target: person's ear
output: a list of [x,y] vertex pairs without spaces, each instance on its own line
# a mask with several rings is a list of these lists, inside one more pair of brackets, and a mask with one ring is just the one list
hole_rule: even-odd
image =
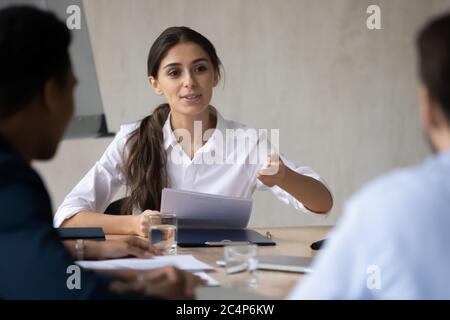
[[42,95],[43,106],[45,110],[49,111],[51,113],[57,112],[60,107],[61,92],[61,89],[58,84],[55,78],[49,78],[44,84]]
[[150,85],[154,91],[156,95],[160,95],[159,96],[163,95],[163,91],[161,90],[160,85],[158,80],[152,76],[149,76],[148,78]]
[[431,95],[428,88],[422,84],[419,90],[420,107],[420,111],[421,121],[423,128],[429,132],[433,130],[439,129],[441,127],[444,115],[439,105]]
[[213,87],[216,87],[219,81],[219,76],[218,72],[215,72],[214,78]]

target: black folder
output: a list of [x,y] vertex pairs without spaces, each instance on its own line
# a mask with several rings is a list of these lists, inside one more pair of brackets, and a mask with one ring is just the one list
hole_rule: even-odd
[[62,228],[58,228],[56,229],[58,233],[61,240],[74,240],[78,239],[89,240],[98,240],[100,241],[105,240],[105,235],[103,229],[98,227],[89,227],[73,228],[66,227]]
[[260,246],[272,246],[277,244],[275,242],[253,230],[247,229],[196,229],[180,228],[177,233],[177,245],[181,247],[199,247],[220,246],[242,243],[256,244]]

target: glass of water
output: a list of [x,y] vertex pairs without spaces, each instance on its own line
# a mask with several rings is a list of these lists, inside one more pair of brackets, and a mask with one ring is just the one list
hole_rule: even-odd
[[150,244],[157,248],[159,250],[165,255],[175,255],[177,250],[177,219],[175,214],[169,213],[163,213],[159,215],[151,215],[148,217],[149,221],[149,231],[148,236]]
[[225,268],[226,276],[226,285],[230,287],[257,287],[257,277],[256,273],[257,269],[257,245],[253,244],[248,244],[246,245],[230,245],[224,247]]

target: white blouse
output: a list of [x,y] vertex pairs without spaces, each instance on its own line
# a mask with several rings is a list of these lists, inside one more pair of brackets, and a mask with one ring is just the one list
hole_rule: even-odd
[[[250,198],[255,190],[270,190],[279,200],[296,208],[306,213],[312,213],[304,205],[278,186],[269,188],[256,178],[256,172],[265,164],[266,158],[272,147],[265,136],[264,131],[248,128],[243,125],[233,121],[225,120],[217,110],[213,109],[217,116],[217,124],[209,139],[195,154],[192,160],[182,149],[172,130],[170,122],[170,114],[163,127],[164,146],[167,156],[167,169],[170,187],[176,189],[230,196]],[[104,212],[118,190],[126,183],[121,168],[126,153],[125,146],[128,136],[132,132],[139,126],[140,122],[122,125],[116,136],[103,155],[66,197],[54,216],[54,226],[59,227],[63,221],[82,211]],[[284,164],[291,169],[303,175],[309,176],[327,185],[310,167],[298,167],[281,155]],[[250,138],[255,131],[257,136]]]

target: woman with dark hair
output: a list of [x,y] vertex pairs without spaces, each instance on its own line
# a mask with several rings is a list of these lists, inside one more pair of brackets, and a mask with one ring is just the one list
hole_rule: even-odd
[[[268,189],[280,200],[306,212],[325,213],[332,208],[332,196],[318,175],[308,167],[298,168],[276,152],[266,151],[274,148],[264,135],[233,121],[225,120],[215,108],[210,105],[213,90],[220,80],[221,62],[212,43],[199,33],[186,27],[172,27],[165,30],[156,40],[150,50],[148,58],[148,79],[155,93],[164,97],[167,101],[138,123],[122,126],[116,137],[103,156],[70,193],[59,208],[54,218],[54,226],[102,226],[106,233],[148,235],[148,214],[156,214],[160,207],[162,189],[166,187],[207,193],[250,198],[256,189]],[[121,185],[126,185],[128,196],[122,205],[121,215],[102,214]]]

